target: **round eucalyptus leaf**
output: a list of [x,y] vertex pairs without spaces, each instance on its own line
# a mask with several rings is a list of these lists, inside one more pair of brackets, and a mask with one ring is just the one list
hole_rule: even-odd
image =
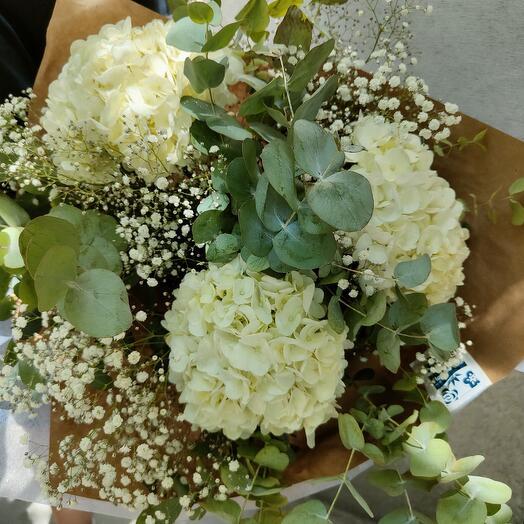
[[361,230],[370,220],[373,212],[374,204],[371,187],[367,179],[361,175],[350,171],[341,171],[317,181],[307,194],[307,200],[311,208],[323,221],[337,229],[350,232]]
[[460,493],[455,493],[448,496],[445,496],[438,501],[436,514],[437,524],[479,524],[485,522],[487,515],[486,505],[482,501],[475,499],[471,499]]
[[79,236],[76,228],[68,221],[58,218],[50,216],[40,216],[30,221],[25,227],[20,236],[19,243],[21,253],[24,259],[25,266],[33,277],[42,258],[49,248],[53,246],[60,245],[71,247],[75,252],[79,252]]
[[221,84],[224,79],[226,69],[225,65],[202,56],[198,56],[193,59],[187,57],[184,63],[184,73],[190,82],[192,87],[197,93],[201,93],[206,90],[217,87]]
[[285,226],[273,239],[273,249],[280,260],[291,267],[299,269],[315,269],[332,261],[336,251],[336,242],[332,234],[315,235],[311,235],[301,230],[297,220]]
[[211,241],[221,232],[222,226],[222,211],[215,210],[211,210],[203,213],[197,217],[192,226],[192,232],[195,243],[200,244]]
[[175,23],[168,32],[166,39],[167,44],[173,46],[182,51],[195,52],[201,52],[201,51],[206,40],[206,26],[203,24],[196,23],[189,17],[184,17],[175,22]]
[[264,174],[273,188],[283,197],[292,209],[296,210],[298,205],[298,201],[296,193],[294,171],[295,171],[293,153],[286,141],[276,139],[266,145],[261,155],[264,168]]
[[427,254],[412,260],[405,261],[398,263],[394,270],[394,276],[400,285],[406,288],[414,288],[424,283],[431,273],[431,259]]
[[235,235],[224,233],[219,235],[210,243],[206,252],[206,257],[210,262],[221,263],[227,262],[233,259],[238,252],[240,245],[239,238]]
[[433,400],[420,409],[420,418],[421,422],[432,422],[436,423],[439,427],[441,432],[446,431],[449,426],[451,422],[451,415],[449,411],[443,403],[439,401]]
[[25,225],[30,219],[29,214],[14,200],[4,194],[0,194],[0,219],[8,226],[17,227]]
[[342,443],[346,449],[353,450],[359,450],[363,448],[365,443],[362,431],[356,419],[351,414],[339,414],[338,419],[338,423],[339,433]]
[[334,228],[319,218],[312,210],[306,200],[303,200],[298,207],[297,214],[299,223],[302,229],[308,233],[313,234],[331,233]]
[[133,318],[129,306],[127,290],[121,279],[113,272],[103,269],[93,269],[83,273],[74,281],[68,284],[69,288],[65,296],[63,309],[66,319],[77,328],[91,336],[99,338],[115,336],[125,331],[131,326]]
[[214,15],[214,11],[210,5],[204,2],[197,1],[189,3],[187,7],[188,11],[188,14],[192,21],[198,24],[206,24],[210,23],[213,19]]
[[345,154],[339,151],[332,134],[314,122],[302,119],[295,122],[294,126],[293,141],[293,147],[296,163],[303,171],[316,178],[320,179],[339,170],[345,160]]
[[[279,195],[271,186],[267,186],[266,196],[261,210],[258,187],[257,185],[257,191],[255,195],[256,204],[258,204],[257,211],[261,212],[260,217],[265,227],[271,231],[276,233],[282,230],[292,215],[293,211],[284,198]],[[259,185],[265,185],[261,181]]]
[[469,496],[490,504],[503,504],[509,501],[512,495],[512,491],[510,487],[504,483],[487,478],[478,476],[470,475],[466,484],[464,484],[463,489]]
[[251,181],[243,158],[239,157],[236,158],[229,164],[226,175],[226,183],[228,190],[239,206],[254,197],[256,186]]
[[81,210],[73,206],[65,204],[59,204],[58,206],[54,207],[49,211],[48,215],[65,220],[69,222],[76,227],[80,225],[84,215]]
[[237,32],[240,26],[240,22],[234,22],[225,26],[216,33],[208,37],[207,41],[203,47],[202,52],[209,52],[216,51],[222,49],[228,45],[233,38]]
[[457,349],[460,342],[460,338],[455,305],[451,303],[431,305],[420,320],[420,325],[422,330],[427,337],[430,344],[439,350],[448,353]]
[[313,499],[294,507],[291,512],[284,517],[281,524],[325,524],[328,522],[327,518],[327,512],[326,508],[322,502]]
[[410,511],[410,509],[406,507],[407,508],[399,508],[389,513],[383,517],[379,520],[378,524],[434,524],[434,521],[426,516],[415,510]]
[[219,192],[212,192],[200,202],[197,208],[197,213],[201,214],[207,211],[213,210],[220,211],[224,211],[227,207],[229,203],[229,198],[226,194]]
[[50,310],[64,297],[67,290],[67,283],[75,280],[77,273],[77,254],[72,247],[56,245],[48,249],[42,258],[36,270],[34,277],[34,284],[38,302],[38,309],[42,312]]
[[397,333],[383,327],[379,332],[377,338],[377,350],[379,355],[380,363],[387,369],[393,373],[397,372],[400,366],[400,339]]
[[254,462],[262,466],[278,471],[284,471],[289,464],[289,459],[288,455],[280,451],[276,446],[272,445],[267,445],[260,450],[254,458]]
[[448,443],[442,439],[434,438],[428,442],[424,449],[414,448],[405,444],[404,448],[410,456],[410,470],[413,475],[417,477],[426,477],[428,478],[439,477],[446,467],[448,463],[453,457],[451,449]]
[[272,234],[265,228],[258,215],[255,206],[255,202],[252,200],[247,202],[239,209],[238,216],[241,234],[242,243],[246,246],[250,253],[259,257],[265,257],[272,250]]

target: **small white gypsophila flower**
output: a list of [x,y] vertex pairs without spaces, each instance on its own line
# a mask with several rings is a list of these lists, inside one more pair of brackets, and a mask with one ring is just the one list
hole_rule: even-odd
[[353,246],[352,254],[361,261],[361,268],[372,264],[376,277],[374,287],[380,289],[392,289],[394,285],[393,272],[398,262],[415,258],[425,254],[430,255],[432,267],[430,277],[415,291],[424,292],[432,303],[445,302],[455,295],[456,287],[464,282],[463,264],[470,252],[466,244],[468,232],[460,223],[464,208],[447,182],[431,169],[433,154],[416,135],[404,132],[399,124],[386,122],[383,118],[367,116],[354,123],[353,142],[366,149],[357,153],[347,153],[347,159],[355,163],[351,169],[363,175],[370,181],[373,191],[375,209],[370,221],[360,232],[340,234],[344,237],[350,236]]
[[314,445],[315,428],[336,415],[336,399],[344,389],[342,378],[346,364],[343,347],[346,331],[338,334],[328,324],[322,303],[323,293],[310,277],[293,272],[280,279],[247,270],[241,258],[237,258],[221,267],[211,264],[208,270],[187,274],[175,295],[172,309],[166,313],[163,325],[169,332],[166,340],[171,349],[169,377],[180,392],[180,402],[184,404],[183,419],[211,432],[222,431],[230,439],[247,438],[260,426],[262,432],[279,435],[305,429],[309,445]]
[[[172,21],[155,20],[143,26],[133,27],[128,18],[116,24],[105,25],[98,34],[74,42],[71,47],[71,55],[58,77],[49,87],[47,106],[41,121],[46,133],[46,142],[53,151],[55,164],[62,173],[65,181],[80,181],[101,183],[113,180],[115,162],[122,161],[150,182],[176,167],[187,163],[186,151],[190,148],[190,129],[193,119],[181,106],[181,98],[186,95],[208,98],[207,91],[200,95],[194,92],[184,72],[185,58],[195,56],[167,44],[166,36],[173,25]],[[215,60],[228,59],[228,66],[224,82],[212,92],[217,105],[225,106],[235,103],[237,99],[227,86],[236,83],[244,72],[244,61],[232,50],[226,49],[210,54]],[[94,158],[96,148],[100,151],[98,158]]]

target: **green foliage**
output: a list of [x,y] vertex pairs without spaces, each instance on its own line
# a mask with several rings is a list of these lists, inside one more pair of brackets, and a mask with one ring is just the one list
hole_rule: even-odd
[[226,68],[224,64],[202,56],[198,56],[193,59],[187,57],[184,63],[184,73],[190,82],[192,87],[197,93],[201,93],[206,90],[219,86],[224,79]]
[[294,123],[293,143],[293,147],[297,165],[306,173],[316,178],[320,179],[337,171],[343,165],[345,158],[344,154],[338,150],[333,135],[317,124],[306,120],[299,120]]
[[208,24],[213,20],[214,14],[213,10],[210,5],[204,2],[196,1],[188,4],[187,9],[188,14],[192,21],[198,24]]
[[322,502],[313,499],[294,507],[291,512],[284,517],[281,524],[326,524],[326,522],[330,522],[327,518],[327,510]]
[[432,520],[426,516],[417,511],[410,511],[409,508],[399,508],[389,513],[380,519],[379,524],[433,524]]
[[39,383],[43,383],[44,379],[33,365],[24,359],[18,359],[18,371],[20,379],[25,386],[32,390]]
[[265,31],[269,23],[269,12],[266,0],[249,0],[237,15],[235,19],[239,21],[244,32],[254,40],[258,41]]
[[128,329],[133,319],[129,305],[127,292],[124,283],[115,273],[104,269],[91,269],[81,274],[76,280],[68,283],[68,287],[61,310],[67,320],[80,330],[94,337],[100,338],[114,336]]
[[40,311],[47,311],[53,308],[59,301],[63,299],[66,293],[68,283],[74,281],[77,275],[77,254],[71,247],[56,245],[47,250],[40,262],[34,276],[34,282],[36,294],[38,298],[38,307]]
[[436,516],[437,520],[437,524],[456,524],[460,522],[462,524],[481,524],[485,522],[487,515],[486,505],[482,501],[475,499],[471,499],[458,492],[450,492],[452,493],[442,498],[438,502]]
[[214,34],[209,36],[202,49],[202,52],[211,52],[219,50],[229,45],[229,44],[234,37],[238,30],[240,26],[240,22],[234,22],[225,26]]
[[329,100],[335,93],[338,87],[338,77],[334,75],[328,78],[312,95],[299,106],[295,112],[295,116],[294,117],[296,121],[303,119],[311,121],[314,121],[323,103]]
[[240,521],[240,517],[242,510],[239,504],[233,500],[229,499],[224,501],[220,501],[211,499],[206,501],[203,505],[205,510],[217,516],[223,521],[229,524],[236,524]]
[[394,271],[394,276],[397,280],[398,284],[406,288],[414,288],[424,283],[431,273],[431,260],[428,255],[424,255],[415,259],[398,263]]
[[156,520],[155,513],[159,512],[164,513],[166,521],[172,523],[176,521],[182,510],[177,497],[161,502],[160,504],[154,506],[150,506],[140,513],[136,521],[136,524],[146,524],[148,516]]
[[342,333],[346,329],[346,325],[343,314],[338,297],[332,296],[328,304],[328,321],[330,326],[338,333]]
[[189,16],[185,16],[176,21],[169,31],[166,38],[166,43],[180,50],[190,52],[201,52],[206,40],[206,29],[205,25],[193,21]]
[[24,226],[30,219],[29,215],[17,202],[6,195],[0,193],[0,218],[3,224],[14,227]]
[[211,211],[206,211],[198,216],[194,222],[192,228],[193,239],[198,244],[205,243],[213,240],[218,235],[221,233],[223,225],[222,212],[218,210],[209,210]]
[[259,451],[254,458],[254,462],[262,466],[278,471],[284,471],[289,464],[289,459],[288,455],[280,451],[276,446],[272,445],[267,445]]
[[443,403],[439,401],[433,400],[420,409],[420,418],[421,422],[432,422],[438,425],[439,431],[443,432],[447,430],[451,422],[451,414]]
[[451,303],[433,305],[429,307],[421,319],[420,324],[422,331],[426,335],[431,348],[435,351],[437,355],[446,354],[457,349],[460,342],[458,326],[456,315],[456,306]]
[[406,488],[406,483],[398,471],[393,469],[375,469],[369,473],[367,478],[371,484],[381,489],[390,496],[395,497],[403,494]]
[[350,450],[361,450],[364,446],[364,436],[358,423],[352,415],[345,413],[347,414],[339,414],[338,419],[339,433],[343,446]]
[[293,153],[289,145],[282,140],[272,140],[264,149],[261,156],[264,167],[264,173],[272,187],[282,196],[293,210],[297,210],[298,202],[294,179],[295,175],[295,169]]
[[377,348],[381,365],[382,365],[391,372],[396,373],[400,366],[400,338],[396,332],[390,330],[390,329],[383,328],[378,332],[377,339]]
[[294,45],[298,48],[302,48],[304,51],[308,51],[311,45],[312,37],[313,25],[300,9],[292,5],[287,10],[283,19],[277,28],[273,41],[276,44],[282,44],[288,46]]
[[520,178],[515,180],[510,186],[508,190],[509,200],[512,218],[512,224],[516,226],[520,226],[524,225],[524,207],[517,197],[524,195],[524,177]]

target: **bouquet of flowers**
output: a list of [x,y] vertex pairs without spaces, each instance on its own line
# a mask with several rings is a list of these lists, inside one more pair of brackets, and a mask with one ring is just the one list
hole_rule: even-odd
[[[434,154],[445,158],[451,151],[482,147],[483,133],[452,142],[450,128],[462,121],[456,105],[434,103],[423,80],[410,74],[409,25],[405,21],[412,11],[431,11],[407,0],[376,6],[368,39],[357,29],[364,12],[356,11],[350,43],[327,24],[325,15],[344,8],[345,1],[249,0],[231,23],[223,24],[219,2],[174,0],[172,19],[135,27],[126,19],[72,45],[70,58],[51,87],[40,122],[29,119],[33,95],[11,98],[0,107],[1,234],[0,239],[2,314],[14,324],[0,377],[1,396],[16,412],[33,411],[44,402],[54,407],[51,455],[28,454],[54,504],[67,503],[66,494],[84,494],[142,511],[137,523],[174,522],[183,510],[197,521],[208,511],[232,523],[331,523],[333,509],[314,499],[287,510],[284,487],[313,476],[330,475],[348,490],[370,516],[373,511],[346,476],[349,469],[367,458],[379,465],[369,476],[390,496],[404,495],[405,504],[379,521],[384,524],[435,522],[411,508],[409,490],[446,485],[435,515],[438,524],[510,523],[509,486],[472,474],[483,456],[455,457],[445,435],[451,417],[444,404],[429,397],[425,385],[462,361],[466,345],[459,336],[473,315],[473,307],[455,294],[463,282],[469,232],[464,223],[465,204],[433,167]],[[524,223],[521,178],[508,189],[515,224]],[[310,464],[323,453],[332,459],[322,468]],[[268,29],[271,18],[279,24],[272,36]]]

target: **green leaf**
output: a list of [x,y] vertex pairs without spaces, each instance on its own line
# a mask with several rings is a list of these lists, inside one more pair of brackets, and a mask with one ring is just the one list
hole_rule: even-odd
[[427,310],[427,297],[422,293],[411,293],[409,294],[399,296],[398,300],[390,306],[386,316],[388,324],[400,331],[418,322]]
[[0,321],[8,320],[13,316],[14,302],[11,297],[5,297],[0,300]]
[[381,489],[390,496],[395,497],[404,493],[405,489],[405,482],[397,470],[387,469],[374,469],[369,473],[367,478],[371,484]]
[[26,385],[29,389],[33,390],[38,383],[44,383],[44,379],[35,367],[30,363],[22,359],[18,359],[18,371],[20,379],[24,385]]
[[239,116],[247,116],[267,112],[265,102],[278,97],[282,96],[284,88],[283,85],[283,79],[280,77],[276,77],[263,87],[252,94],[241,104],[239,111]]
[[315,123],[307,120],[297,120],[294,125],[293,142],[294,153],[297,165],[308,174],[316,178],[322,178],[338,170],[343,164],[345,160],[344,153],[340,152],[337,147],[333,135]]
[[73,282],[68,284],[69,288],[65,296],[63,307],[63,314],[68,321],[82,331],[91,336],[99,338],[115,336],[125,331],[131,326],[133,318],[130,309],[126,287],[120,278],[112,272],[102,269],[92,269],[83,273]]
[[384,465],[386,460],[383,451],[375,445],[370,443],[365,443],[364,447],[359,451],[363,454],[368,458],[372,460],[375,464],[380,465]]
[[252,254],[258,257],[265,257],[272,250],[272,237],[270,232],[265,228],[258,215],[255,206],[255,202],[252,200],[243,205],[239,210],[238,215],[242,241]]
[[252,200],[255,194],[256,186],[249,175],[243,158],[237,157],[229,164],[226,175],[226,184],[229,192],[235,200],[238,206],[240,206],[247,201]]
[[202,505],[207,511],[216,515],[223,521],[229,524],[238,524],[242,510],[238,503],[231,499],[223,501],[210,499],[203,503]]
[[245,139],[242,144],[242,157],[243,157],[248,175],[252,184],[257,184],[260,174],[257,158],[257,146],[255,141],[251,139]]
[[356,419],[351,414],[339,414],[338,419],[338,423],[339,433],[342,443],[346,449],[353,450],[360,450],[363,448],[365,443],[362,431]]
[[439,304],[430,306],[420,321],[420,325],[422,330],[427,337],[430,344],[438,350],[448,353],[457,349],[460,342],[458,325],[456,315],[456,308],[455,304],[449,303]]
[[524,193],[524,177],[521,177],[513,182],[510,186],[508,190],[509,195],[516,195],[522,193]]
[[221,233],[223,224],[222,215],[222,211],[212,210],[203,213],[197,217],[192,226],[192,233],[195,243],[200,244],[212,241],[217,236]]
[[211,52],[219,50],[224,48],[229,45],[229,44],[237,32],[237,31],[240,26],[240,22],[234,22],[225,26],[220,30],[216,33],[208,38],[205,44],[202,49],[202,52]]
[[276,18],[280,18],[284,16],[290,7],[295,6],[300,6],[303,2],[303,0],[274,0],[269,6],[269,12],[270,16]]
[[361,230],[369,221],[373,212],[373,197],[370,184],[364,176],[350,171],[341,171],[317,181],[307,194],[307,199],[313,211],[325,222],[338,229],[350,232]]
[[380,363],[387,369],[393,373],[397,372],[400,366],[400,339],[398,334],[388,329],[382,328],[379,332],[377,338],[377,350],[379,355]]
[[431,272],[431,259],[427,254],[412,260],[405,261],[398,263],[394,270],[394,276],[400,285],[406,288],[413,288],[425,283]]
[[467,493],[472,498],[474,498],[490,504],[503,504],[509,501],[512,495],[512,491],[510,487],[504,483],[483,477],[470,475],[467,482],[463,487],[463,491]]
[[408,508],[399,508],[394,510],[381,518],[378,524],[433,524],[432,520],[426,516],[417,511],[412,511]]
[[21,270],[24,266],[24,260],[20,251],[19,240],[24,228],[13,226],[7,226],[0,230],[0,264],[11,270]]
[[210,23],[213,19],[214,13],[212,8],[207,4],[203,2],[197,1],[189,3],[187,7],[188,11],[188,14],[192,21],[198,24],[205,24]]
[[264,141],[270,142],[273,140],[284,140],[285,138],[283,134],[278,131],[273,127],[267,124],[260,122],[249,122],[249,127],[259,135]]
[[339,333],[343,333],[346,328],[346,325],[338,297],[332,296],[328,304],[328,320],[329,324],[335,332]]
[[246,129],[232,116],[227,115],[225,116],[214,116],[206,118],[206,122],[209,128],[216,132],[234,140],[239,140],[241,141],[252,137],[251,133]]
[[241,463],[237,471],[231,471],[226,463],[220,467],[220,476],[224,485],[234,492],[241,494],[247,493],[251,491],[252,481],[247,468]]
[[519,226],[524,225],[524,206],[517,201],[511,200],[510,203],[512,218],[512,225]]
[[214,88],[220,85],[224,79],[226,70],[225,64],[223,64],[202,56],[198,56],[193,59],[187,57],[184,63],[184,73],[190,82],[192,87],[197,93],[201,93],[207,89]]
[[484,456],[476,455],[462,458],[453,462],[450,467],[447,468],[447,471],[443,472],[439,483],[445,483],[452,482],[468,475],[478,467],[478,465],[484,461]]
[[82,247],[78,258],[78,262],[82,269],[86,270],[98,268],[110,270],[117,274],[120,274],[122,267],[121,257],[115,246],[103,237],[96,237],[89,246]]
[[281,44],[288,47],[293,45],[306,51],[308,51],[311,45],[313,25],[309,19],[303,14],[301,10],[294,6],[290,6],[283,19],[276,30],[273,41],[276,44]]
[[[323,221],[314,213],[306,200],[300,202],[297,212],[297,215],[300,226],[305,232],[316,235],[319,234],[329,233],[333,232],[333,227]],[[323,283],[327,283],[324,280]]]
[[422,449],[404,444],[404,449],[410,456],[410,472],[417,477],[426,477],[431,478],[440,476],[441,472],[445,470],[448,463],[453,457],[451,449],[448,443],[442,439],[434,438],[429,441]]
[[217,116],[227,116],[227,112],[223,109],[208,102],[189,96],[185,96],[181,98],[181,104],[185,111],[198,120],[205,121],[209,118]]
[[68,221],[50,216],[41,216],[36,218],[27,224],[20,236],[19,242],[22,255],[24,257],[25,265],[31,275],[34,275],[39,264],[44,255],[50,247],[58,245],[71,247],[75,252],[79,252],[79,237],[76,228]]
[[338,87],[338,78],[334,75],[328,78],[315,92],[312,96],[302,103],[297,109],[294,117],[296,121],[303,119],[313,121],[315,120],[320,109],[323,103],[330,99],[335,93]]
[[230,234],[224,233],[217,236],[209,245],[206,254],[207,259],[211,262],[220,263],[225,263],[233,259],[238,252],[240,247],[240,244],[238,236]]
[[204,212],[213,210],[216,211],[224,211],[229,204],[229,198],[226,194],[219,192],[214,191],[206,197],[202,199],[197,208],[197,212],[200,214],[204,213]]
[[182,51],[195,52],[201,52],[206,39],[206,25],[195,23],[188,17],[184,17],[175,22],[175,23],[168,32],[166,39],[167,44],[173,46]]
[[280,140],[272,140],[263,150],[261,156],[264,168],[264,173],[272,187],[284,198],[292,209],[296,211],[298,204],[294,179],[295,171],[293,153],[287,142]]
[[346,480],[345,485],[353,498],[366,513],[369,517],[373,518],[374,515],[368,504],[363,497],[358,491],[354,485],[348,480]]
[[386,294],[384,293],[378,292],[368,298],[365,304],[365,316],[361,319],[361,324],[365,326],[372,326],[377,324],[384,316],[386,312],[387,304]]
[[75,280],[77,273],[77,254],[71,247],[58,245],[50,248],[42,258],[35,273],[34,280],[35,289],[38,300],[38,307],[41,312],[48,311],[52,308],[65,296],[67,289],[67,283]]
[[71,223],[74,227],[80,226],[83,219],[84,215],[81,210],[73,206],[61,203],[57,206],[53,208],[49,211],[48,215],[65,220]]
[[117,252],[127,249],[127,243],[116,231],[118,225],[116,221],[113,217],[89,209],[83,216],[80,225],[80,242],[83,249],[90,247],[91,245],[105,249],[106,244],[101,244],[97,241],[101,238],[105,239],[109,243],[113,245]]
[[306,55],[304,59],[297,63],[289,80],[288,89],[292,92],[301,92],[305,89],[307,85],[316,74],[329,56],[334,47],[335,40],[331,39],[310,50]]
[[37,306],[37,299],[36,292],[34,286],[34,282],[31,276],[27,272],[23,277],[21,281],[15,288],[15,293],[22,302],[27,305],[29,310],[34,310]]
[[486,506],[482,501],[474,499],[470,499],[459,493],[455,493],[451,495],[443,497],[438,501],[436,514],[437,524],[484,524],[487,514]]
[[293,508],[291,512],[282,519],[282,524],[325,524],[330,522],[327,519],[327,511],[323,503],[317,500],[310,500]]
[[276,254],[282,262],[292,267],[299,269],[315,269],[332,261],[336,251],[336,243],[332,234],[312,235],[301,230],[297,221],[294,221],[284,227],[273,239],[273,247]]
[[260,257],[253,254],[250,254],[246,260],[247,267],[252,271],[261,272],[267,269],[270,265],[267,257]]
[[17,202],[6,195],[0,193],[0,218],[7,226],[16,227],[24,226],[30,219],[28,214]]
[[271,445],[267,445],[260,450],[254,458],[254,462],[262,466],[278,471],[284,471],[289,464],[289,458],[287,454],[281,452],[276,446]]
[[150,506],[140,513],[136,521],[136,524],[146,524],[148,516],[156,520],[155,513],[160,512],[165,515],[165,522],[174,523],[180,514],[182,509],[179,502],[178,497],[177,497],[163,501],[159,504],[154,506]]
[[439,401],[433,400],[426,404],[420,411],[420,418],[421,422],[433,422],[439,426],[441,433],[447,430],[451,422],[451,414],[443,403]]
[[102,369],[95,369],[95,376],[94,380],[90,384],[90,386],[97,390],[106,390],[113,382],[112,378],[108,374],[104,373]]
[[283,197],[282,197],[270,186],[267,177],[260,177],[255,194],[255,200],[257,212],[263,223],[269,230],[276,233],[281,231],[291,218],[293,213],[292,210]]
[[510,507],[505,504],[503,504],[500,508],[495,514],[491,515],[486,519],[485,524],[510,524],[512,520],[513,513]]
[[248,36],[252,36],[265,31],[269,23],[269,19],[268,6],[266,0],[249,0],[245,6],[240,11],[235,18],[240,22],[242,27]]

